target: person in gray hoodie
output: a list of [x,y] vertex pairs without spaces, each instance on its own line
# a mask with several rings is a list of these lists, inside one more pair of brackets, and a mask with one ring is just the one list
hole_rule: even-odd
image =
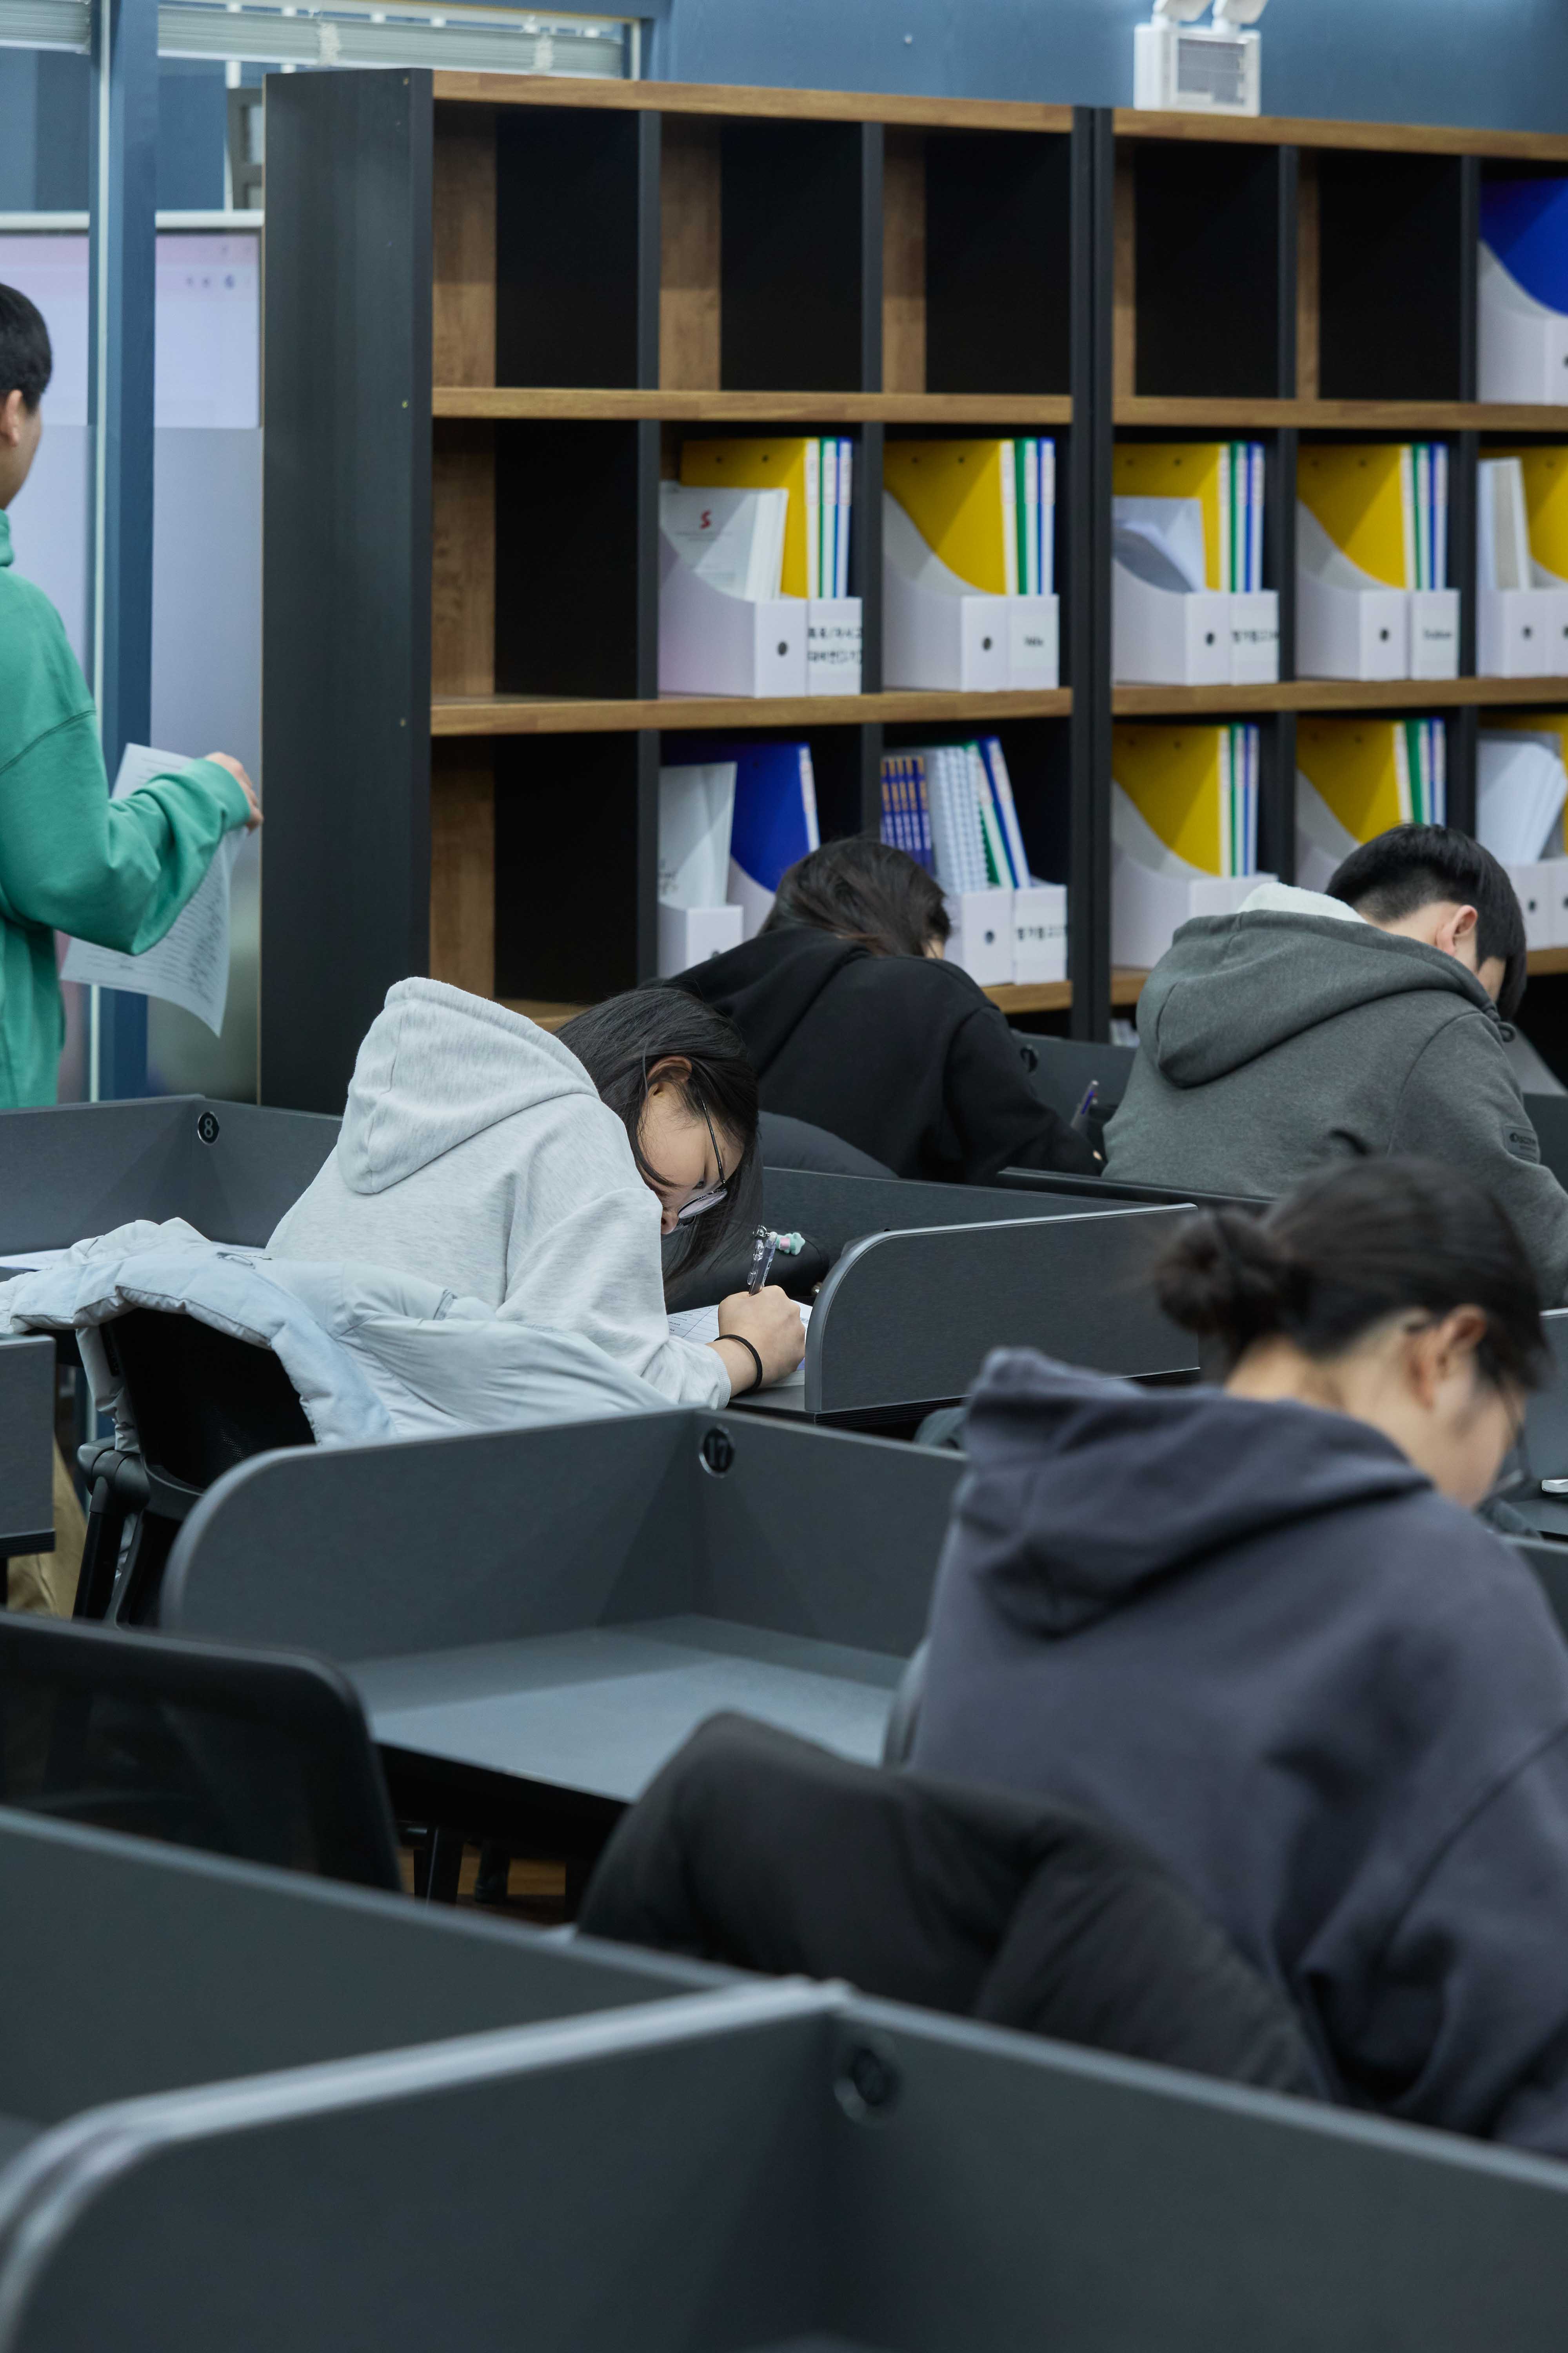
[[1518,1239],[1489,1194],[1450,1168],[1377,1160],[1330,1171],[1259,1219],[1241,1209],[1200,1212],[1182,1232],[1159,1281],[1163,1304],[1228,1362],[1225,1388],[1145,1389],[1011,1350],[988,1360],[968,1409],[968,1460],[933,1597],[928,1673],[911,1761],[922,1770],[1083,1807],[1149,1846],[1305,2019],[1331,2094],[1352,2105],[1568,2158],[1568,1650],[1530,1567],[1472,1515],[1504,1461],[1543,1350],[1533,1283]]
[[675,990],[639,990],[592,1008],[554,1036],[504,1007],[431,979],[396,983],[360,1047],[338,1142],[322,1169],[269,1237],[268,1256],[298,1261],[353,1261],[421,1277],[530,1324],[578,1334],[674,1403],[714,1406],[795,1369],[805,1350],[801,1314],[777,1285],[721,1303],[718,1340],[706,1343],[672,1335],[664,1303],[660,1231],[696,1237],[683,1267],[715,1253],[729,1239],[756,1141],[756,1082],[737,1035],[714,1013]]
[[1568,1196],[1547,1168],[1505,1051],[1504,1025],[1515,1016],[1525,982],[1524,919],[1505,871],[1473,839],[1447,827],[1401,827],[1359,848],[1334,873],[1327,895],[1265,883],[1232,915],[1188,922],[1146,982],[1138,1008],[1139,1050],[1122,1103],[1107,1127],[1105,1177],[1204,1191],[1275,1198],[1322,1166],[1354,1156],[1425,1155],[1468,1172],[1490,1187],[1514,1221],[1550,1305],[1568,1292]]

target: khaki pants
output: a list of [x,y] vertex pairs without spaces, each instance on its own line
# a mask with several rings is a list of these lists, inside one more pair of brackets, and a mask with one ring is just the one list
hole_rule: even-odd
[[54,1452],[53,1501],[56,1549],[50,1554],[12,1556],[6,1565],[6,1607],[12,1611],[68,1619],[73,1611],[85,1538],[85,1517],[58,1445]]

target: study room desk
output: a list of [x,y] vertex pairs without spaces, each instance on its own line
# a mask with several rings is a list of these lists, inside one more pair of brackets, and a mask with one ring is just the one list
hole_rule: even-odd
[[863,1759],[875,1759],[903,1664],[925,1630],[931,1588],[963,1460],[954,1455],[695,1409],[375,1448],[300,1450],[256,1458],[220,1480],[184,1523],[166,1570],[161,1621],[168,1630],[317,1652],[342,1664],[363,1696],[404,1815],[495,1835],[602,1834],[688,1736],[712,1713],[735,1708]]

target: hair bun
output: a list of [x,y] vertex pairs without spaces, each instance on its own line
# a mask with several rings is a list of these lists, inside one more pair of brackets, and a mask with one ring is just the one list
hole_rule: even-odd
[[1238,1209],[1201,1210],[1186,1220],[1154,1271],[1155,1292],[1163,1309],[1182,1329],[1222,1342],[1234,1356],[1268,1334],[1280,1330],[1300,1308],[1307,1279],[1304,1271],[1256,1216]]

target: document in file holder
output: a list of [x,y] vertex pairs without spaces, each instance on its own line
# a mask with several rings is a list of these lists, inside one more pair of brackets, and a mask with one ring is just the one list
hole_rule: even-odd
[[[156,997],[180,1006],[221,1036],[229,982],[231,876],[242,833],[230,830],[222,839],[203,881],[162,941],[136,956],[71,938],[61,968],[62,980]],[[186,757],[136,745],[126,746],[110,797],[121,800],[155,778],[175,773],[189,764]]]
[[[1447,586],[1449,459],[1446,443],[1312,445],[1300,450],[1298,467],[1299,668],[1303,674],[1366,679],[1402,677],[1446,679],[1458,674],[1458,592]],[[1380,600],[1401,596],[1404,615]]]
[[1405,591],[1384,587],[1342,554],[1306,507],[1299,505],[1298,670],[1303,676],[1369,681],[1398,679],[1410,676],[1410,612]]
[[978,592],[932,551],[902,505],[890,492],[884,492],[884,669],[887,686],[978,691],[1056,688],[1059,681],[1059,607],[1055,595],[991,595]]
[[1478,669],[1482,676],[1534,677],[1568,675],[1568,450],[1540,447],[1481,461],[1478,469]]
[[1125,497],[1115,500],[1112,535],[1112,674],[1115,681],[1175,684],[1232,683],[1232,599],[1230,594],[1204,587],[1202,512],[1196,499]]
[[1568,881],[1568,861],[1563,859],[1563,815],[1568,786],[1559,734],[1512,729],[1482,732],[1478,745],[1476,837],[1508,870],[1525,916],[1527,946],[1533,948],[1568,944],[1562,924],[1563,884]]

